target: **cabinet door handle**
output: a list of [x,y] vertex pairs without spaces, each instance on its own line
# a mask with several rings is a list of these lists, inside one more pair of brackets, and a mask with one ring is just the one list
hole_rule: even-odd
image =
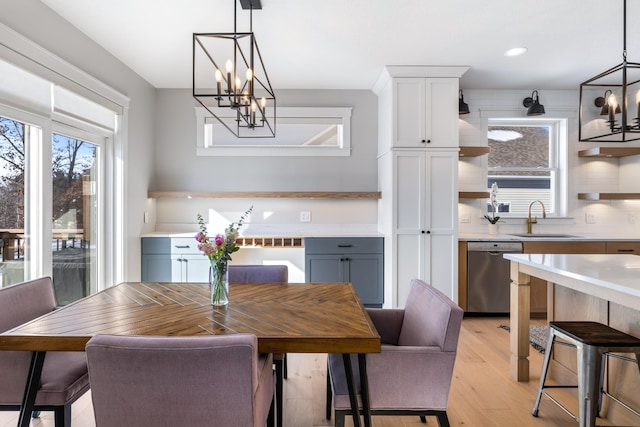
[[427,142],[424,138],[423,140],[422,138],[421,143],[426,143]]
[[633,253],[634,251],[634,249],[619,249],[616,251],[620,252],[629,253]]
[[338,247],[343,248],[349,248],[353,246],[352,244],[338,244]]
[[421,233],[424,234],[430,234],[430,230],[426,230],[425,232],[425,230],[421,230]]
[[182,249],[186,249],[190,248],[190,245],[174,245],[176,249],[177,248]]

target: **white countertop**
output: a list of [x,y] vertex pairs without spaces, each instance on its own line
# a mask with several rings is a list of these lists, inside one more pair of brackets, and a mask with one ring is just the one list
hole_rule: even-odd
[[504,258],[549,274],[530,274],[570,288],[636,309],[640,309],[640,256],[623,254],[519,254],[505,253]]
[[[477,233],[459,233],[459,241],[522,241],[522,242],[539,240],[550,241],[574,241],[578,242],[583,241],[640,241],[640,236],[636,235],[622,234],[585,234],[566,232],[571,237],[555,237],[550,233],[534,233],[525,237],[513,234],[499,234]],[[561,235],[566,233],[557,233]]]

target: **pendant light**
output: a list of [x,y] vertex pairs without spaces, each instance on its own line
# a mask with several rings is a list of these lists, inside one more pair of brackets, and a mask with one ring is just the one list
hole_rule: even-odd
[[[622,63],[615,66],[582,83],[580,87],[579,128],[579,140],[597,142],[624,142],[640,140],[640,64],[628,61],[626,46],[626,31],[627,1],[623,0],[623,21],[622,30],[623,36]],[[603,107],[599,112],[583,101],[590,99],[594,99],[595,94],[599,96],[595,100],[596,107]],[[600,96],[604,88],[604,96]]]
[[237,0],[232,0],[234,4],[234,33],[193,33],[193,97],[221,124],[238,138],[254,138],[275,137],[276,99],[263,63],[252,27],[252,10],[262,8],[260,0],[240,0],[243,9],[250,9],[250,32],[238,32],[237,27]]

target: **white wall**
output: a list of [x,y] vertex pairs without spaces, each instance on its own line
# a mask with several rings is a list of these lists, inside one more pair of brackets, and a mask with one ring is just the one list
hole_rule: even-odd
[[[554,233],[566,233],[640,235],[640,201],[611,201],[591,202],[577,199],[577,194],[584,192],[640,192],[640,181],[637,177],[640,172],[640,155],[619,159],[591,159],[578,157],[578,151],[593,147],[598,144],[578,141],[578,123],[579,87],[574,90],[539,90],[540,100],[546,111],[545,118],[568,118],[568,214],[566,218],[543,220],[539,217],[535,232]],[[492,117],[501,117],[505,111],[515,116],[526,117],[526,110],[522,105],[522,100],[532,94],[530,90],[468,90],[463,88],[465,100],[470,106],[471,114],[460,116],[460,146],[487,145],[486,135],[483,131],[483,121]],[[460,191],[486,191],[487,156],[460,160]],[[459,218],[470,217],[471,223],[459,223],[459,233],[485,233],[487,221],[482,218],[486,208],[486,199],[461,199],[459,207]],[[500,233],[526,233],[526,218],[519,218],[500,223]],[[639,146],[637,142],[627,143],[603,143],[608,146]],[[584,217],[587,213],[595,217],[595,224],[587,224]]]

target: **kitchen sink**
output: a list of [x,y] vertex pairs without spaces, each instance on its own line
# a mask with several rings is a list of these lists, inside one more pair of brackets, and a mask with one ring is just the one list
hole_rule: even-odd
[[567,234],[552,234],[538,233],[534,233],[532,234],[514,234],[512,235],[517,237],[524,238],[548,238],[569,239],[576,239],[581,237],[582,236]]

